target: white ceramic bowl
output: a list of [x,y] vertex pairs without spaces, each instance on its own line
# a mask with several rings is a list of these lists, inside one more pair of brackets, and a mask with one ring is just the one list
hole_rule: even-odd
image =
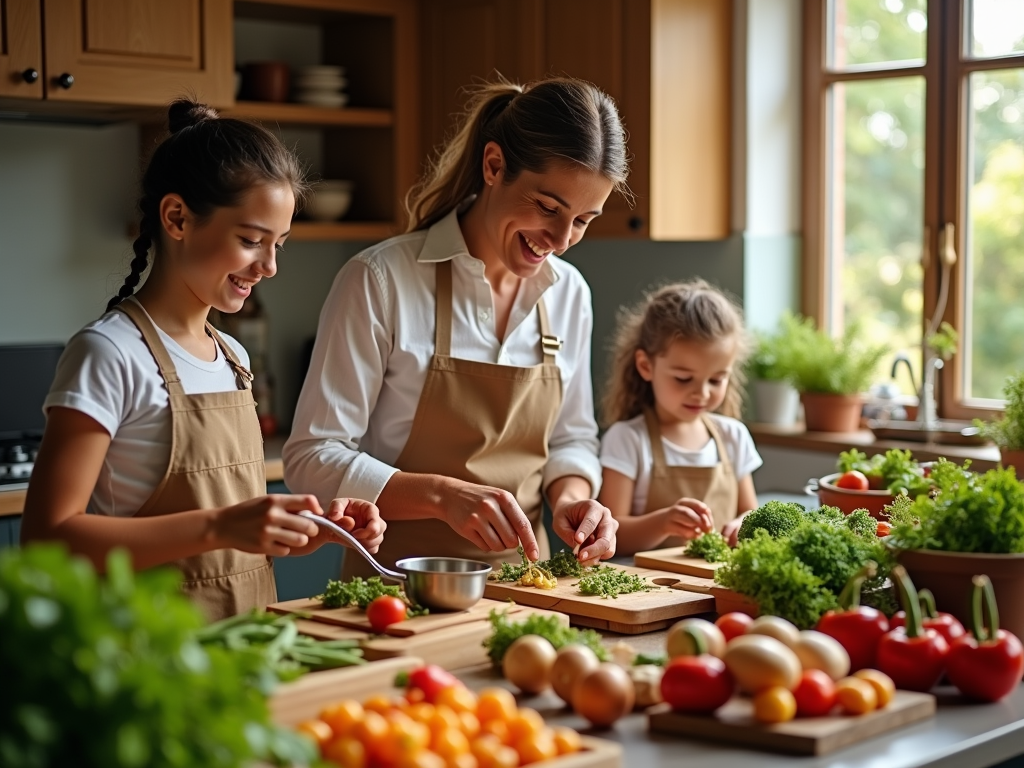
[[309,76],[319,76],[340,77],[345,74],[345,68],[341,66],[325,65],[315,65],[311,66],[306,66],[299,68],[298,72],[300,77]]
[[318,182],[314,185],[310,199],[304,211],[312,218],[319,221],[334,221],[344,216],[351,204],[353,183],[347,180],[330,180]]
[[344,94],[302,91],[296,93],[296,101],[303,104],[329,108],[340,108],[346,105],[348,101],[348,96]]
[[295,83],[295,87],[299,89],[306,90],[330,91],[336,92],[341,90],[347,86],[347,79],[339,76],[303,76],[296,79]]

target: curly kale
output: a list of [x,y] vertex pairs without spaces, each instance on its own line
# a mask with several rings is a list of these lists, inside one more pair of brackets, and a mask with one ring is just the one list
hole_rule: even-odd
[[781,538],[792,532],[805,518],[805,508],[798,504],[782,502],[773,500],[745,515],[738,534],[738,541],[752,540],[756,530],[764,530],[773,538]]
[[684,555],[696,558],[702,558],[710,563],[727,561],[732,551],[723,535],[716,531],[710,531],[691,540],[684,551]]
[[878,522],[870,513],[863,509],[858,509],[845,517],[845,525],[858,536],[872,540],[876,538]]

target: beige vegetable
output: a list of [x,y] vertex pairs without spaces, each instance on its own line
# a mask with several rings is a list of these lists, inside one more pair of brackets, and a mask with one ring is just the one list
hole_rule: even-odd
[[626,671],[614,663],[605,662],[581,678],[575,687],[573,695],[573,707],[577,714],[585,718],[597,727],[608,727],[633,709],[635,694],[633,683]]
[[799,633],[798,641],[793,648],[804,669],[816,669],[825,672],[834,681],[844,678],[850,671],[850,659],[847,651],[836,639],[823,633],[812,630],[807,630]]
[[799,659],[793,651],[775,638],[757,634],[748,634],[733,639],[728,645],[723,660],[742,691],[754,694],[771,687],[780,686],[792,691],[799,681],[802,670]]
[[797,627],[790,622],[780,617],[774,616],[762,616],[755,619],[748,628],[747,634],[755,634],[769,636],[792,648],[796,645],[800,632]]
[[662,702],[660,686],[663,673],[663,669],[657,665],[649,664],[644,664],[630,667],[627,671],[634,684],[635,694],[635,707],[643,709]]
[[695,618],[689,618],[678,622],[671,627],[668,633],[666,642],[668,658],[698,655],[693,639],[686,631],[688,627],[699,633],[703,639],[708,654],[720,658],[724,655],[726,646],[725,638],[721,630],[714,624],[703,619]]
[[588,647],[577,644],[571,644],[562,647],[557,653],[550,674],[551,684],[555,694],[568,704],[572,703],[575,685],[581,677],[597,668],[600,662],[594,651]]
[[637,655],[637,650],[627,642],[619,640],[610,649],[611,660],[615,663],[627,669],[631,668]]
[[551,686],[551,672],[556,656],[556,652],[552,644],[545,638],[538,635],[524,635],[513,642],[506,651],[502,665],[504,677],[523,692],[537,694]]

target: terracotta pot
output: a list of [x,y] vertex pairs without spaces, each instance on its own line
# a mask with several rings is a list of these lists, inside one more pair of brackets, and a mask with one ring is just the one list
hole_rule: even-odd
[[893,502],[896,496],[887,490],[874,490],[860,491],[842,488],[833,484],[843,473],[834,473],[815,480],[811,480],[805,488],[805,494],[810,495],[817,494],[821,506],[833,506],[848,514],[858,509],[865,509],[874,517],[880,520],[885,519],[882,515],[885,506]]
[[960,553],[926,550],[897,551],[897,559],[907,570],[917,588],[928,588],[933,593],[938,609],[953,614],[967,627],[970,623],[971,596],[973,591],[972,576],[984,574],[992,580],[998,606],[1000,627],[1024,638],[1024,580],[1024,554],[986,554]]
[[804,408],[806,431],[831,432],[856,432],[860,425],[860,417],[863,401],[860,395],[841,395],[805,392],[800,395]]
[[1016,450],[1000,447],[1000,461],[1003,467],[1015,467],[1016,474],[1019,479],[1024,478],[1024,450]]
[[756,618],[759,614],[759,607],[756,601],[748,596],[724,587],[715,586],[709,590],[715,599],[715,610],[718,615],[722,615],[732,612],[740,612]]
[[243,72],[243,89],[247,97],[254,100],[273,102],[286,102],[289,94],[289,68],[287,63],[279,61],[251,62],[245,66]]

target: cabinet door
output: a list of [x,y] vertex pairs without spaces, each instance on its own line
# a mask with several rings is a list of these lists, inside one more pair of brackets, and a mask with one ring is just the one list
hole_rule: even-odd
[[[49,0],[45,1],[46,97],[52,100],[147,105],[163,105],[177,97],[189,93],[212,105],[225,106],[233,103],[233,43],[232,0]],[[74,77],[70,85],[66,76]]]
[[39,0],[8,0],[0,3],[0,96],[39,99],[43,98],[43,63],[42,52],[41,7]]
[[542,37],[536,0],[432,0],[422,5],[423,87],[423,146],[428,152],[436,149],[453,126],[456,115],[465,103],[465,87],[483,79],[492,79],[498,74],[515,81],[524,82],[540,76]]

